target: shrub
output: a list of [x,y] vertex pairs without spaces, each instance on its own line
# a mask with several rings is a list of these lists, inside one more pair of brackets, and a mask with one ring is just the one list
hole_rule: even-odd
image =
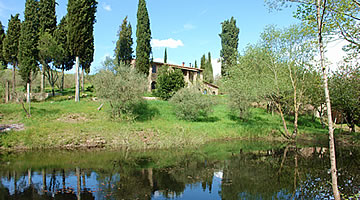
[[138,105],[144,103],[142,97],[142,96],[146,89],[147,81],[144,75],[136,71],[137,70],[127,65],[121,64],[113,68],[109,68],[105,66],[106,68],[102,70],[96,75],[94,80],[94,84],[96,91],[97,96],[106,100],[109,101],[111,108],[111,115],[113,118],[117,118],[129,120],[133,120],[138,117],[136,109]]
[[195,121],[200,119],[201,117],[206,118],[207,118],[210,113],[214,111],[213,110],[212,108],[215,103],[211,97],[207,95],[203,95],[200,91],[195,88],[184,88],[180,90],[170,99],[170,103],[173,104],[175,113],[178,118],[191,121]]
[[172,70],[165,66],[159,71],[159,76],[157,80],[157,88],[154,94],[162,99],[167,100],[171,98],[176,92],[185,86],[184,76],[181,70],[180,69],[176,69]]

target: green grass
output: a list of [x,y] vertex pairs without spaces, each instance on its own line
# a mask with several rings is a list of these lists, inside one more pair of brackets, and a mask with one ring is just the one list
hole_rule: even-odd
[[[140,110],[142,114],[136,122],[130,122],[114,120],[109,117],[110,106],[106,103],[101,111],[96,110],[102,102],[98,101],[93,101],[89,98],[83,98],[78,104],[71,100],[66,100],[66,95],[44,101],[32,103],[31,110],[32,118],[27,118],[20,104],[0,104],[0,112],[3,116],[1,124],[24,123],[26,128],[22,131],[12,131],[5,133],[1,133],[0,144],[5,149],[73,148],[88,147],[123,148],[141,149],[146,148],[163,148],[180,147],[201,145],[214,140],[244,139],[276,140],[284,140],[281,136],[282,124],[279,116],[266,113],[265,109],[252,108],[250,118],[244,122],[232,115],[226,103],[225,97],[215,97],[219,103],[214,108],[214,113],[208,117],[195,122],[191,122],[177,119],[170,104],[162,100],[147,101],[147,105]],[[322,128],[319,122],[313,122],[310,117],[300,117],[300,136],[312,137],[326,136],[327,130]],[[289,125],[290,131],[293,126]]]

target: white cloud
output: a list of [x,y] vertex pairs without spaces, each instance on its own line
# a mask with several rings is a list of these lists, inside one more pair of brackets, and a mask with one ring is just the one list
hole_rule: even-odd
[[151,43],[152,47],[164,47],[173,48],[177,48],[181,46],[184,46],[183,42],[180,40],[175,40],[171,38],[165,40],[153,39],[152,38]]
[[342,49],[344,46],[349,44],[348,42],[342,39],[339,39],[329,42],[325,49],[326,50],[325,55],[326,59],[330,62],[330,69],[332,70],[336,70],[338,66],[342,64],[344,56],[346,56],[346,52]]
[[185,30],[191,30],[196,28],[197,27],[192,24],[187,23],[189,24],[184,24],[184,26],[183,26]]
[[112,11],[112,9],[110,5],[104,2],[102,5],[103,9],[107,11]]
[[216,59],[212,59],[211,64],[212,62],[213,72],[213,76],[215,77],[221,74],[221,65],[220,58],[214,58]]

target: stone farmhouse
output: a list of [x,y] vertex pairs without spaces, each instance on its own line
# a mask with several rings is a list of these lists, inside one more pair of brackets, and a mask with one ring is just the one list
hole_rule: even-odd
[[[185,62],[181,65],[183,66],[171,64],[158,62],[152,62],[150,65],[149,69],[148,84],[148,91],[150,92],[155,89],[156,89],[157,79],[159,73],[159,69],[164,66],[168,66],[173,69],[175,69],[173,68],[179,69],[183,72],[185,83],[187,87],[198,86],[203,94],[218,95],[218,91],[219,89],[217,86],[203,81],[203,69],[201,69],[190,67],[185,66]],[[133,60],[131,64],[135,66],[135,60]]]

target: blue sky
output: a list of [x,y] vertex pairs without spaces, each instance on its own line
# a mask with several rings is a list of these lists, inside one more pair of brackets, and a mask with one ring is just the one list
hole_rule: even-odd
[[[159,60],[163,59],[165,46],[168,46],[168,63],[179,64],[185,62],[187,66],[197,60],[198,62],[203,54],[210,52],[214,61],[214,69],[215,73],[219,73],[219,67],[215,61],[220,56],[221,42],[219,35],[221,31],[221,22],[234,16],[240,29],[239,51],[241,52],[246,45],[257,41],[261,32],[266,25],[273,24],[283,27],[298,22],[292,16],[292,11],[288,9],[278,12],[269,12],[263,0],[225,0],[221,1],[217,0],[147,0],[147,7],[149,12],[153,42],[153,51],[154,59]],[[121,24],[123,19],[127,16],[133,28],[134,51],[136,48],[136,17],[138,0],[98,0],[98,10],[96,16],[97,22],[95,25],[95,56],[91,71],[95,72],[101,67],[101,63],[106,56],[113,56],[118,29]],[[0,0],[0,20],[6,28],[11,14],[20,13],[22,20],[23,18],[25,0]],[[57,10],[58,22],[66,13],[67,0],[57,0],[58,5]]]

